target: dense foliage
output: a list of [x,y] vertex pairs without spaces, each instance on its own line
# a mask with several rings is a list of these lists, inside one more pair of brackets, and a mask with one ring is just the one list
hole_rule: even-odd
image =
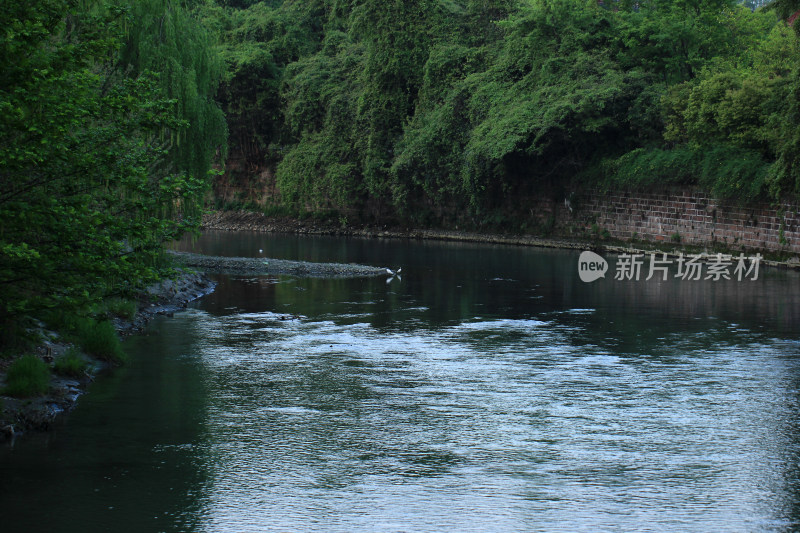
[[702,0],[408,0],[314,0],[307,2],[209,2],[201,8],[206,23],[218,33],[229,70],[220,99],[228,117],[232,153],[244,154],[253,167],[268,166],[276,173],[276,200],[298,211],[337,210],[366,217],[427,223],[470,222],[479,226],[499,212],[522,214],[524,198],[544,192],[558,196],[581,182],[634,185],[669,182],[701,184],[719,195],[743,200],[800,193],[798,108],[800,51],[795,33],[775,16],[788,17],[800,7],[794,0],[778,0],[766,11],[762,1]]
[[96,0],[6,0],[0,6],[4,27],[0,50],[0,326],[49,308],[80,308],[95,300],[130,291],[159,275],[163,243],[196,225],[214,167],[229,151],[243,181],[272,178],[272,188],[261,201],[298,212],[339,212],[342,216],[420,224],[525,224],[527,199],[544,193],[560,200],[581,184],[643,187],[665,183],[697,184],[720,196],[746,201],[800,194],[800,51],[796,30],[779,19],[793,21],[800,9],[798,0],[747,0],[266,0],[118,0],[107,4]]
[[0,3],[0,17],[5,22],[0,45],[0,117],[0,327],[5,332],[21,317],[52,308],[78,309],[104,296],[132,290],[157,276],[162,244],[197,224],[214,150],[225,148],[225,118],[212,100],[220,68],[202,26],[177,4],[163,0],[109,6],[91,1],[52,0],[33,2],[9,0]]

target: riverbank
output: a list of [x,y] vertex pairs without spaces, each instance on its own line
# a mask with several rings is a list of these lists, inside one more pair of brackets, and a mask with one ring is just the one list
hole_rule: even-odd
[[[47,430],[60,414],[70,411],[76,404],[81,395],[98,374],[108,371],[114,366],[110,362],[82,354],[88,364],[85,371],[79,377],[68,377],[51,373],[50,384],[47,393],[41,396],[26,398],[18,398],[0,395],[0,440],[13,439],[26,432]],[[170,315],[176,311],[186,307],[188,303],[212,292],[216,284],[203,274],[185,270],[174,279],[168,279],[152,285],[142,292],[137,301],[137,310],[132,318],[115,317],[110,319],[121,337],[141,331],[150,320],[160,314]],[[42,340],[34,350],[35,355],[49,365],[65,354],[73,345],[56,332],[40,324],[36,330]],[[13,359],[0,360],[0,391],[6,386],[6,373]]]
[[289,233],[311,235],[352,236],[372,238],[398,238],[474,242],[581,249],[586,247],[579,240],[546,238],[529,235],[509,235],[493,233],[483,233],[454,230],[425,229],[362,225],[345,225],[308,218],[303,220],[287,217],[270,217],[257,212],[247,211],[214,211],[204,214],[201,229],[236,231],[255,231],[273,233]]
[[[528,234],[522,235],[460,231],[456,230],[408,228],[364,225],[356,226],[339,224],[311,219],[300,220],[288,217],[270,217],[258,212],[246,211],[212,211],[204,215],[202,225],[203,230],[242,231],[252,231],[270,233],[285,233],[305,235],[320,235],[375,238],[432,240],[496,244],[582,250],[613,253],[648,253],[656,251],[674,255],[681,253],[704,253],[715,254],[719,252],[738,255],[740,251],[719,242],[711,246],[692,245],[671,240],[654,242],[639,240],[624,241],[612,238],[600,232],[593,232],[590,227],[577,231],[571,236],[545,237]],[[765,251],[760,264],[779,268],[800,269],[800,259],[793,255],[787,258]]]
[[[251,276],[270,275],[291,275],[301,277],[349,278],[386,275],[385,268],[353,264],[325,263],[237,257],[217,257],[183,252],[169,251],[177,263],[185,268],[179,276],[153,285],[143,292],[138,299],[136,314],[130,319],[118,317],[110,318],[121,338],[140,331],[156,315],[169,315],[185,307],[190,302],[214,291],[215,285],[205,274],[226,274]],[[29,398],[18,398],[0,395],[0,441],[18,436],[24,432],[46,430],[60,414],[70,411],[76,404],[80,396],[97,375],[111,369],[113,365],[109,362],[82,354],[90,364],[80,377],[66,377],[51,373],[49,390],[45,395]],[[50,366],[74,345],[55,332],[40,324],[37,332],[42,339],[34,354]],[[13,360],[0,360],[0,391],[6,386],[6,371]]]

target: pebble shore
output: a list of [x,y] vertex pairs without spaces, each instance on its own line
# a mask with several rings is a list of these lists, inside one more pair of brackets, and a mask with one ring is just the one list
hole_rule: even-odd
[[257,258],[208,256],[194,253],[171,251],[170,254],[180,263],[187,267],[200,270],[206,273],[211,273],[255,276],[260,275],[291,275],[301,277],[350,278],[357,277],[369,277],[387,275],[384,268],[354,264],[330,263],[316,263],[312,262]]

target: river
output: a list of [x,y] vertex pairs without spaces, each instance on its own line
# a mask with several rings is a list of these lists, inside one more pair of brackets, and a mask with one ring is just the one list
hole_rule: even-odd
[[3,531],[398,532],[461,531],[788,531],[800,529],[800,280],[797,272],[761,269],[758,279],[689,281],[683,279],[615,280],[613,274],[588,284],[578,279],[578,252],[492,245],[210,232],[179,247],[212,254],[402,266],[402,278],[324,279],[218,277],[217,291],[171,318],[161,317],[123,343],[132,362],[110,375],[100,377],[51,433],[29,436],[0,448],[0,514]]

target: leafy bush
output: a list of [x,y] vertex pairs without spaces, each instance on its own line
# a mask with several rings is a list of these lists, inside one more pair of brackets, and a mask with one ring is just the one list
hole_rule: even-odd
[[34,329],[26,327],[26,321],[8,320],[4,322],[0,321],[0,359],[9,358],[22,352],[32,350],[39,340],[39,336]]
[[584,176],[589,181],[598,180],[608,188],[621,187],[646,188],[655,185],[680,184],[698,184],[718,197],[750,201],[762,198],[766,193],[765,183],[771,167],[757,152],[728,145],[711,147],[695,148],[680,145],[670,150],[658,149],[636,149],[618,158],[606,160]]
[[79,377],[83,375],[89,365],[77,349],[73,347],[55,361],[53,369],[58,375],[73,377]]
[[44,394],[48,389],[50,381],[50,371],[47,365],[40,359],[33,355],[25,355],[12,363],[7,372],[7,383],[4,393],[13,396],[25,397]]

